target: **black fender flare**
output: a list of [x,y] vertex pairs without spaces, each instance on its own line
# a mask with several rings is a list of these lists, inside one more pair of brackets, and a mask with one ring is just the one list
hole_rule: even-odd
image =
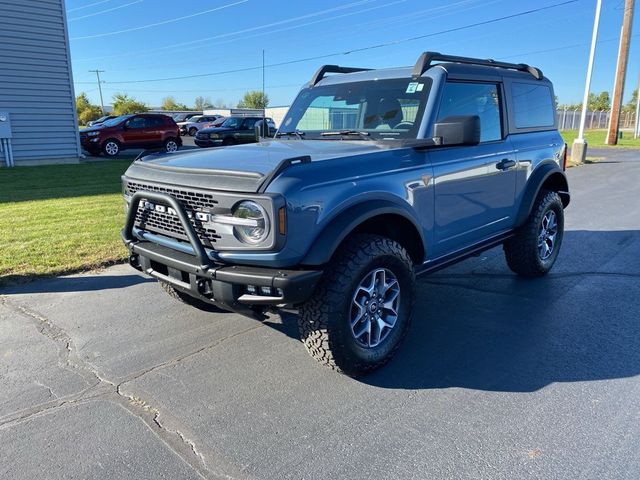
[[565,174],[556,163],[546,163],[541,165],[532,173],[527,181],[527,186],[522,196],[516,217],[515,226],[517,227],[523,224],[529,216],[532,210],[535,201],[543,185],[553,176],[555,176],[554,183],[556,190],[560,194],[564,207],[568,206],[570,199],[567,180]]
[[332,218],[327,225],[315,239],[301,263],[305,265],[321,265],[327,263],[345,238],[364,222],[379,215],[392,214],[401,216],[412,224],[422,243],[423,250],[425,244],[422,230],[417,221],[406,208],[388,200],[368,200],[348,207]]

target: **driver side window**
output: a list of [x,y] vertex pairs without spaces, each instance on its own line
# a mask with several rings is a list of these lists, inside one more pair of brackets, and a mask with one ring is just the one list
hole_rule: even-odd
[[458,83],[450,82],[445,85],[439,110],[437,122],[449,116],[462,115],[478,115],[480,119],[480,127],[481,131],[480,142],[494,141],[502,139],[502,125],[500,109],[500,98],[496,84],[478,83]]
[[146,121],[144,117],[134,117],[127,122],[127,126],[130,128],[135,129],[145,128],[147,125]]

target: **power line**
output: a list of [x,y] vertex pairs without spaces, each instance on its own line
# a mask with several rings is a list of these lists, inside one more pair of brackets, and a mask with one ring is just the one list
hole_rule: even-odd
[[177,22],[180,21],[198,16],[246,3],[250,0],[240,0],[233,3],[207,10],[185,16],[154,23],[122,30],[78,37],[71,38],[71,40],[77,40],[97,38],[135,31]]
[[[342,56],[381,48],[431,37],[494,23],[535,13],[578,2],[578,0],[569,0],[558,3],[492,19],[421,35],[363,47],[341,52],[336,52],[264,65],[269,68],[288,65],[337,56]],[[120,84],[143,83],[198,78],[214,76],[233,73],[239,73],[261,69],[263,66],[253,66],[215,72],[162,78],[107,82],[110,84]]]
[[88,8],[109,2],[113,0],[102,0],[90,4],[70,9],[67,10],[67,13],[79,10]]
[[136,4],[140,3],[144,0],[135,0],[135,1],[115,7],[114,7],[85,15],[68,19],[68,23],[69,22],[75,21],[99,15],[106,13],[124,8]]
[[[355,6],[362,5],[373,2],[378,0],[359,0],[348,4],[328,9],[323,9],[300,16],[282,20],[275,22],[256,26],[220,35],[223,36],[231,36],[272,27],[275,26],[298,21],[306,18],[310,18],[324,14],[346,9]],[[139,51],[137,52],[80,59],[75,61],[84,61],[109,58],[117,58],[129,56],[137,56],[175,48],[179,48],[187,45],[218,39],[218,35],[180,43],[174,43],[161,47]],[[270,31],[265,34],[271,34],[274,31]],[[361,10],[353,14],[361,13]],[[330,20],[336,17],[332,17],[327,20]]]

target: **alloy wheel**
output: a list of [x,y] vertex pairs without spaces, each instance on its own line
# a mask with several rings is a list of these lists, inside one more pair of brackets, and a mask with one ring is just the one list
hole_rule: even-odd
[[378,268],[368,273],[357,286],[352,298],[350,313],[350,327],[352,335],[360,346],[366,348],[374,348],[381,344],[388,336],[396,325],[400,301],[400,285],[395,275],[389,270],[385,268]]
[[105,145],[105,149],[106,153],[112,156],[116,155],[119,151],[119,149],[118,145],[114,142],[109,142]]
[[552,210],[549,210],[543,217],[538,235],[538,253],[541,260],[547,260],[553,253],[555,248],[558,231],[558,225],[556,213]]
[[176,142],[172,140],[171,140],[167,142],[165,146],[167,152],[172,153],[177,151],[178,150],[178,146]]

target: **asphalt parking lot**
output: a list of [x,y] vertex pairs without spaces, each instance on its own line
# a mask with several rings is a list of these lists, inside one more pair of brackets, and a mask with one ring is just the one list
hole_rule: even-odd
[[294,315],[272,316],[264,324],[235,314],[201,312],[182,305],[163,294],[156,283],[121,265],[96,273],[50,279],[0,290],[0,477],[10,479],[92,478],[221,478],[298,479],[341,478],[640,479],[640,152],[624,150],[591,153],[606,156],[602,161],[569,170],[573,201],[566,212],[566,234],[558,262],[549,277],[522,281],[509,272],[498,248],[421,280],[415,319],[402,350],[386,368],[356,381],[317,365],[307,354],[297,337]]

